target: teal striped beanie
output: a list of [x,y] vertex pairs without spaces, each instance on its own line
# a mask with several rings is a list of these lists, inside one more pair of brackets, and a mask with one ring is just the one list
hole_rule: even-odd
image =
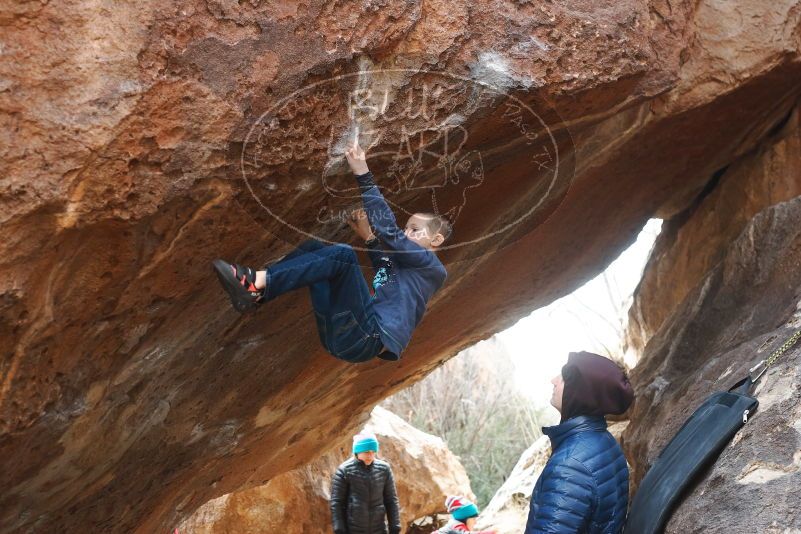
[[446,498],[445,506],[447,510],[455,520],[462,521],[479,515],[479,511],[476,505],[465,498],[461,496],[450,496]]

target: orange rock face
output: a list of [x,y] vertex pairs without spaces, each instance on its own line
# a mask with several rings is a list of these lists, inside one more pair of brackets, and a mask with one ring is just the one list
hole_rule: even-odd
[[[357,426],[367,408],[429,371],[453,353],[577,287],[600,270],[628,244],[648,217],[681,212],[718,170],[753,148],[786,115],[799,91],[799,2],[632,0],[624,2],[569,1],[552,3],[379,1],[347,6],[323,2],[140,1],[136,2],[12,3],[0,11],[0,163],[0,474],[0,531],[54,531],[153,532],[170,528],[211,498],[265,483],[339,442]],[[371,165],[399,213],[435,209],[455,217],[454,245],[442,254],[450,274],[400,363],[344,364],[325,354],[319,345],[305,292],[284,296],[259,313],[242,318],[232,311],[211,272],[208,261],[218,256],[257,265],[279,256],[309,234],[338,241],[352,239],[337,215],[356,201],[341,159],[342,147],[357,131],[372,155]]]
[[798,107],[787,116],[787,122],[768,140],[747,156],[737,160],[720,171],[708,187],[708,192],[698,199],[683,213],[665,223],[636,294],[630,313],[629,330],[629,345],[641,351],[649,339],[675,311],[677,307],[722,257],[728,244],[741,233],[753,216],[766,207],[801,195],[801,121]]
[[[280,532],[295,534],[331,531],[329,504],[331,477],[339,464],[350,456],[351,441],[346,441],[334,450],[323,455],[309,464],[278,476],[264,485],[220,497],[205,504],[179,527],[180,534],[204,534]],[[381,449],[380,457],[391,464],[401,505],[401,520],[403,525],[441,510],[446,495],[463,494],[472,499],[470,483],[464,468],[441,439],[416,429],[394,414],[380,407],[376,407],[365,427],[377,436]]]
[[[799,158],[801,126],[797,107],[782,127],[777,129],[754,150],[733,162],[708,191],[689,210],[667,223],[669,230],[656,245],[633,307],[653,330],[631,378],[638,396],[630,415],[633,421],[623,436],[624,449],[633,468],[632,478],[635,488],[664,446],[701,402],[713,392],[727,390],[801,328],[801,170]],[[759,402],[758,409],[681,502],[665,531],[671,534],[689,532],[791,532],[801,528],[801,518],[794,495],[801,480],[798,445],[801,440],[801,395],[797,386],[801,370],[801,345],[797,344],[776,361],[753,391]]]

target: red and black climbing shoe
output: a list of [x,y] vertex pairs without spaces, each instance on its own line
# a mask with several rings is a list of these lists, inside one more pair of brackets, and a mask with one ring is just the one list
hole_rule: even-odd
[[223,287],[229,295],[233,306],[238,312],[245,312],[254,309],[263,299],[263,295],[262,290],[255,288],[256,275],[256,271],[251,268],[242,266],[237,264],[230,264],[220,259],[213,260],[213,268]]

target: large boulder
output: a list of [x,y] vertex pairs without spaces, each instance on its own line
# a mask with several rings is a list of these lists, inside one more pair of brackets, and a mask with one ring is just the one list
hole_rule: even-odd
[[[338,465],[350,456],[351,443],[347,441],[308,464],[278,476],[266,484],[217,498],[203,505],[179,527],[180,534],[205,534],[282,532],[288,534],[331,531],[329,505],[331,477]],[[458,458],[452,454],[441,439],[416,429],[394,414],[380,407],[376,407],[364,428],[378,436],[381,448],[380,457],[391,462],[401,505],[402,525],[408,525],[416,519],[433,514],[441,508],[447,494],[462,494],[472,496],[469,479]]]
[[[639,483],[656,456],[701,401],[711,393],[727,389],[801,327],[801,196],[770,205],[785,196],[797,194],[801,176],[799,161],[799,123],[797,111],[784,126],[756,150],[733,163],[704,197],[688,212],[671,222],[673,233],[656,247],[635,305],[641,310],[665,306],[664,318],[652,324],[655,329],[632,376],[638,397],[623,442],[635,472],[634,483]],[[666,532],[789,532],[801,528],[801,518],[795,497],[801,478],[801,395],[798,384],[801,373],[801,344],[796,345],[774,364],[754,391],[760,402],[759,408],[677,509]],[[721,230],[730,223],[735,229]]]
[[638,288],[629,313],[628,340],[631,347],[640,353],[649,339],[675,311],[684,299],[722,258],[728,246],[743,230],[756,213],[769,206],[801,194],[801,111],[797,105],[774,131],[768,140],[757,147],[752,154],[734,161],[718,172],[703,194],[682,213],[664,222]]
[[[170,528],[212,498],[265,483],[335,445],[355,430],[369,407],[428,372],[454,353],[577,287],[604,268],[654,214],[667,217],[683,209],[719,169],[755,147],[787,113],[799,91],[799,0],[566,2],[369,2],[345,6],[316,0],[307,3],[227,0],[87,2],[8,2],[1,11],[0,128],[2,138],[0,192],[0,467],[0,530],[14,532],[155,532]],[[231,311],[208,266],[218,256],[258,265],[285,252],[307,234],[338,240],[350,238],[336,213],[352,204],[352,181],[342,170],[342,145],[359,129],[372,154],[395,154],[370,163],[400,211],[439,209],[456,217],[453,247],[444,253],[450,276],[399,364],[377,361],[355,367],[335,360],[321,350],[305,293],[283,297],[261,312],[243,318]]]

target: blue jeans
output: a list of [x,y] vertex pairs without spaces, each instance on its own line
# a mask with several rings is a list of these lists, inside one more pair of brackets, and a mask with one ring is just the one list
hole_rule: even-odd
[[351,362],[364,362],[378,355],[383,350],[383,344],[368,285],[362,274],[356,254],[350,246],[342,244],[327,245],[314,240],[304,243],[291,253],[267,268],[267,284],[264,296],[266,300],[272,300],[278,296],[298,288],[309,287],[320,340],[327,351],[339,359]]

